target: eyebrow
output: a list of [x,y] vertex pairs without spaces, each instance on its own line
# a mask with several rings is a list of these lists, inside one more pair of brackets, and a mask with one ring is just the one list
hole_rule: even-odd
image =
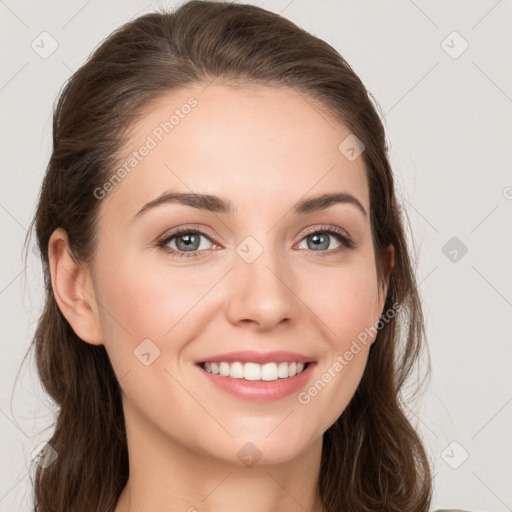
[[[235,210],[230,200],[218,196],[198,193],[189,193],[165,192],[160,196],[144,205],[131,220],[134,220],[146,212],[159,206],[171,203],[176,203],[215,213],[233,214]],[[304,199],[295,204],[291,211],[294,214],[302,215],[326,209],[332,205],[341,203],[354,205],[366,218],[367,213],[359,200],[349,193],[339,192],[341,193],[327,193]]]

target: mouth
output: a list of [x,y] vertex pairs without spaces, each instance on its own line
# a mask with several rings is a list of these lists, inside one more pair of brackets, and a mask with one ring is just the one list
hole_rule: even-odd
[[279,400],[299,392],[310,380],[317,362],[305,356],[289,352],[275,352],[263,354],[251,351],[247,351],[208,357],[196,362],[196,366],[202,375],[215,387],[240,400],[264,402]]

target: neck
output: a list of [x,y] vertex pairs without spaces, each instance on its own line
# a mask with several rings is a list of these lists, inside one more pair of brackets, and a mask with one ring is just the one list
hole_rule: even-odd
[[238,460],[222,460],[192,450],[174,441],[160,431],[147,427],[144,433],[138,424],[135,437],[130,435],[133,426],[128,419],[127,430],[130,474],[128,482],[119,499],[115,512],[134,512],[140,510],[151,512],[177,510],[192,512],[212,512],[220,510],[224,512],[239,512],[241,508],[246,512],[284,512],[301,510],[315,512],[324,512],[318,491],[318,484],[321,458],[322,438],[316,440],[294,459],[276,464],[256,465],[249,467],[240,464]]

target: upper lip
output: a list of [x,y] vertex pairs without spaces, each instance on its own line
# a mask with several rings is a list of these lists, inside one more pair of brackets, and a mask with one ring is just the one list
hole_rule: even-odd
[[313,358],[300,354],[288,351],[283,351],[278,351],[265,352],[249,351],[238,351],[214,355],[197,360],[195,364],[200,364],[206,362],[243,362],[241,363],[251,362],[261,364],[272,362],[301,362],[305,363],[314,361]]

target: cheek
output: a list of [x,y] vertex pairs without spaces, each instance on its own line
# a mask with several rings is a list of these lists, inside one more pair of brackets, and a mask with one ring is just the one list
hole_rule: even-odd
[[115,267],[101,278],[99,289],[101,299],[105,307],[111,315],[102,315],[108,324],[113,321],[130,333],[132,337],[151,337],[160,338],[176,324],[204,295],[210,285],[210,278],[202,279],[197,270],[174,272],[166,268],[132,262],[128,261],[118,261]]
[[187,269],[174,269],[161,263],[144,263],[127,258],[123,260],[117,259],[115,264],[108,271],[106,265],[98,275],[98,299],[102,326],[105,337],[105,344],[112,359],[124,361],[121,368],[118,364],[119,374],[134,363],[133,355],[147,338],[156,345],[155,353],[165,356],[156,361],[160,364],[176,360],[187,340],[184,330],[191,329],[193,324],[199,322],[198,316],[202,302],[208,292],[218,280],[217,276],[197,266],[192,266]]
[[321,422],[321,428],[325,430],[331,426],[347,406],[354,394],[364,373],[371,341],[375,338],[376,332],[372,328],[375,324],[375,302],[377,295],[376,274],[369,258],[367,263],[356,264],[316,274],[314,293],[308,293],[311,307],[321,321],[317,323],[322,326],[324,337],[328,342],[327,349],[318,369],[317,378],[299,397],[299,402],[315,410],[315,415]]
[[374,332],[369,329],[375,324],[377,290],[375,269],[370,265],[361,264],[348,267],[341,267],[335,270],[331,269],[317,274],[315,280],[315,286],[313,292],[308,292],[311,307],[318,317],[322,320],[325,336],[330,342],[331,348],[338,353],[342,353],[347,350],[353,340],[359,337],[363,339],[366,332],[368,345],[372,338],[367,332]]

